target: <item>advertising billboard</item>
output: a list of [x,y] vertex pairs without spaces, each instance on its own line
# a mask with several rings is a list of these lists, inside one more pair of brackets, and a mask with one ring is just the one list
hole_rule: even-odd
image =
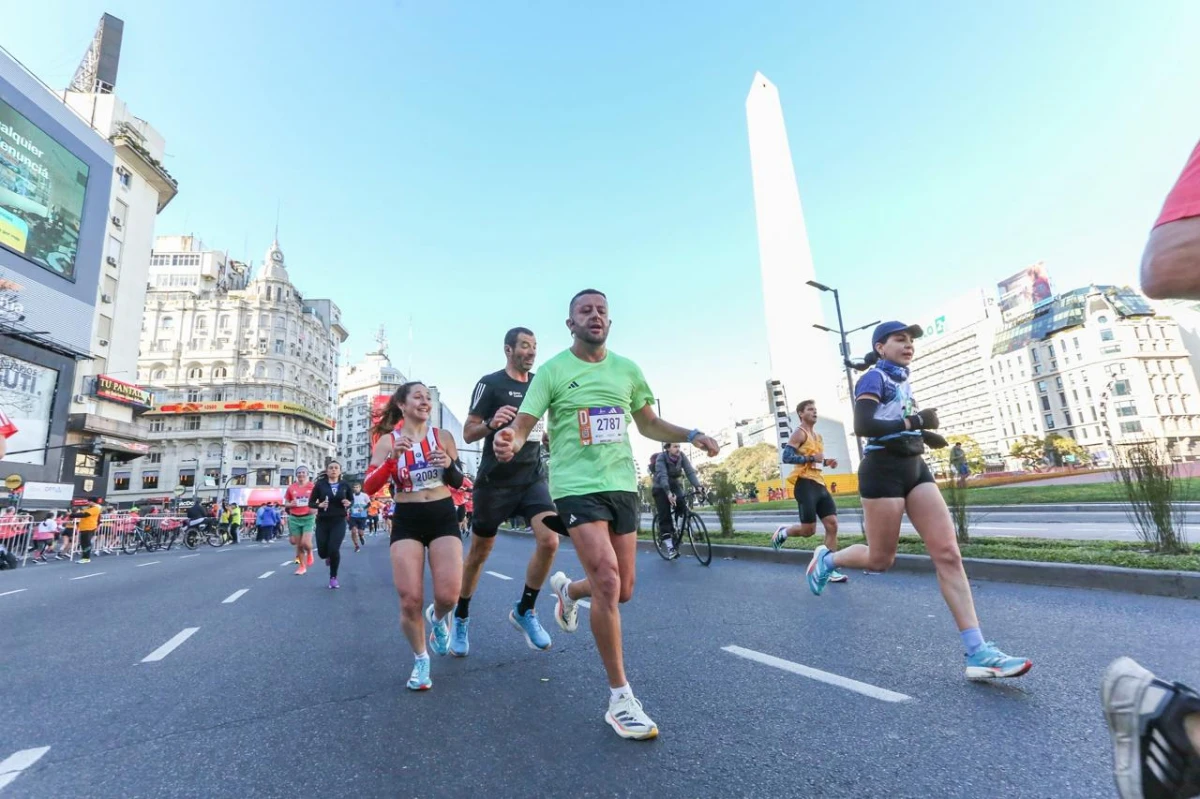
[[19,254],[34,264],[74,282],[80,229],[89,174],[88,165],[6,102],[0,99],[0,245]]
[[1006,320],[1030,311],[1042,304],[1053,299],[1053,289],[1043,262],[1039,262],[1020,271],[997,284],[999,309]]
[[105,375],[97,375],[94,382],[93,395],[99,398],[136,407],[149,407],[151,403],[151,394],[146,390],[135,385],[120,381]]
[[58,371],[10,356],[0,356],[0,408],[16,430],[8,439],[5,461],[35,465],[44,465],[52,415],[52,408],[58,381]]
[[146,415],[185,415],[230,412],[242,412],[249,413],[258,412],[281,413],[301,417],[330,429],[334,429],[335,421],[297,403],[289,402],[254,400],[237,400],[226,402],[187,402],[166,404],[152,407]]

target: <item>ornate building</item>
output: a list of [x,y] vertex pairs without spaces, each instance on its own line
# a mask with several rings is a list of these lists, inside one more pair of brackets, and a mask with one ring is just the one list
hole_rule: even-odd
[[329,299],[306,299],[292,283],[279,242],[273,242],[256,277],[250,280],[250,268],[219,251],[207,250],[194,237],[158,237],[152,257],[138,363],[138,382],[154,392],[153,406],[144,416],[152,452],[113,472],[108,496],[113,502],[144,501],[178,493],[214,499],[226,486],[281,487],[291,482],[298,464],[319,470],[335,451],[333,432],[337,397],[338,347],[347,338],[338,307]]

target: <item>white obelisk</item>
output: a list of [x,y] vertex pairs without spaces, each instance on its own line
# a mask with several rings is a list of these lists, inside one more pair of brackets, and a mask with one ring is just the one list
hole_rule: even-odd
[[817,431],[823,438],[826,457],[838,459],[837,473],[850,472],[856,464],[851,462],[847,434],[852,428],[849,401],[838,399],[838,384],[845,379],[838,352],[840,343],[836,335],[814,329],[814,323],[837,328],[824,319],[820,291],[805,283],[816,278],[778,91],[761,73],[756,73],[746,103],[764,304],[772,378],[782,382],[789,405],[789,418],[794,429],[796,404],[805,399],[816,400],[819,416]]

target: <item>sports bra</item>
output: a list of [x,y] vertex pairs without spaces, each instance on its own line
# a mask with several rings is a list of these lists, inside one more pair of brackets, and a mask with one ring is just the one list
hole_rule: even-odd
[[[430,465],[428,459],[434,451],[440,449],[439,428],[431,427],[424,438],[399,458],[397,464],[397,476],[392,481],[395,492],[410,493],[436,488],[444,485],[443,477],[444,467]],[[394,446],[403,434],[398,428],[391,433]]]

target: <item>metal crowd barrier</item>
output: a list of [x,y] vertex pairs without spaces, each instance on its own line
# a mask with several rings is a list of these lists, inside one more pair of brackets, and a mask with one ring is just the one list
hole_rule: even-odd
[[0,556],[5,562],[5,568],[24,564],[31,548],[32,536],[35,525],[30,514],[15,514],[0,517]]

